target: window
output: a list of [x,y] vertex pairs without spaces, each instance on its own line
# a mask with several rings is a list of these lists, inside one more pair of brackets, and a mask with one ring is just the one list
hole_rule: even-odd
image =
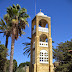
[[45,50],[41,50],[40,53],[40,63],[48,63],[48,52]]

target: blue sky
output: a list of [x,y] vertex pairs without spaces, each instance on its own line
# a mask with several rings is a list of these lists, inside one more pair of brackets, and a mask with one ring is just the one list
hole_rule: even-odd
[[[72,1],[70,0],[36,0],[36,15],[40,10],[41,8],[42,10],[42,12],[46,15],[50,16],[51,18],[51,26],[52,40],[56,42],[52,45],[55,47],[57,46],[57,43],[64,42],[68,40],[72,39]],[[16,42],[15,40],[14,55],[14,59],[16,59],[18,64],[18,65],[23,62],[30,61],[30,57],[28,58],[26,54],[25,56],[23,55],[24,49],[23,51],[24,45],[21,43],[26,42],[30,41],[27,39],[28,36],[31,37],[31,22],[32,20],[35,16],[35,0],[0,0],[0,17],[3,18],[3,17],[6,13],[6,8],[10,6],[12,6],[12,4],[20,4],[20,6],[26,8],[27,10],[28,15],[29,13],[30,18],[28,19],[29,27],[29,29],[27,26],[25,32],[27,33],[24,35],[21,36],[23,37],[19,37],[19,38]],[[2,44],[5,44],[5,35],[3,38],[3,34],[0,34],[0,40]],[[11,38],[9,38],[8,50],[9,48],[8,54],[10,55],[11,45]],[[10,56],[7,57],[9,60],[10,58]]]

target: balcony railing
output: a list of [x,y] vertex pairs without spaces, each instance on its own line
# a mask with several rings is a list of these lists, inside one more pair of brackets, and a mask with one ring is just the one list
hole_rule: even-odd
[[[48,32],[48,28],[40,27],[39,26],[38,31],[45,32],[49,33]],[[36,31],[36,30],[35,28],[33,31],[33,35]]]
[[[48,47],[48,42],[39,42],[39,46],[42,47]],[[33,48],[35,48],[35,41],[33,44]]]
[[39,42],[39,46],[44,47],[48,47],[48,42]]
[[39,27],[38,31],[44,32],[48,32],[48,28],[40,27]]

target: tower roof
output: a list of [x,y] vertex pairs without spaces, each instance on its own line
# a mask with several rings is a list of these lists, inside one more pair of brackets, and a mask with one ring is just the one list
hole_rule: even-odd
[[49,16],[43,14],[45,13],[41,12],[41,8],[40,11],[37,15],[38,16],[49,17]]

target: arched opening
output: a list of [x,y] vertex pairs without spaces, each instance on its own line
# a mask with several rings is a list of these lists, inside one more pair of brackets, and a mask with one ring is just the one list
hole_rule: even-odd
[[48,47],[48,39],[46,35],[45,34],[41,34],[43,35],[40,35],[40,39],[39,44],[41,47]]
[[42,19],[39,21],[39,27],[41,27],[48,28],[48,24],[46,20]]
[[45,50],[41,50],[40,53],[40,63],[48,63],[48,52]]
[[45,34],[41,34],[40,37],[40,42],[48,42],[48,38],[47,37]]

